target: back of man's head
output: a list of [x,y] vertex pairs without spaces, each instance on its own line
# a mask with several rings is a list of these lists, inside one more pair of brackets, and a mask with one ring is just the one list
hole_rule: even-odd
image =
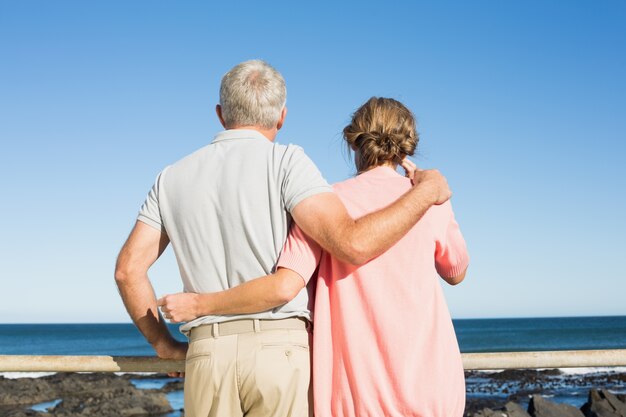
[[220,90],[220,103],[222,116],[226,127],[231,128],[239,126],[256,126],[266,128],[276,127],[286,102],[286,84],[280,73],[264,61],[258,60],[251,60],[239,64],[226,73],[222,79]]

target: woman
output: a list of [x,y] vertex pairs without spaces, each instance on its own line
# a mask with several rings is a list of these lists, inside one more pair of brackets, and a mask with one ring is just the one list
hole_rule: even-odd
[[[461,358],[452,323],[437,275],[454,285],[463,280],[469,260],[463,238],[455,221],[450,202],[431,208],[415,226],[395,245],[382,255],[359,267],[348,264],[333,258],[294,226],[291,231],[277,266],[294,271],[306,280],[317,271],[314,317],[313,358],[313,378],[315,413],[317,417],[336,416],[386,416],[461,417],[464,411],[465,389]],[[411,188],[410,180],[398,174],[395,169],[401,163],[409,173],[414,167],[405,157],[413,155],[418,142],[414,116],[403,104],[390,98],[371,98],[355,112],[350,123],[344,130],[345,140],[354,154],[358,175],[353,178],[335,185],[334,189],[352,217],[357,218],[388,205]],[[173,310],[166,306],[165,313],[171,314]]]
[[[461,416],[464,410],[465,390],[461,357],[450,317],[436,273],[453,285],[464,279],[468,261],[466,247],[449,202],[431,208],[411,231],[387,252],[360,267],[354,267],[331,257],[295,228],[289,237],[277,266],[294,270],[304,277],[312,273],[319,264],[314,313],[313,366],[315,416]],[[333,187],[352,217],[356,218],[390,204],[411,187],[410,181],[395,172],[396,167],[408,155],[413,155],[418,141],[413,114],[397,100],[373,97],[357,110],[350,123],[344,130],[344,137],[354,154],[358,175]]]

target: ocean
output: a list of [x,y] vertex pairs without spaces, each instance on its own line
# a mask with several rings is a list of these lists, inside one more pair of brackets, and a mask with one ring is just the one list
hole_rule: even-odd
[[[626,348],[626,316],[608,317],[529,318],[495,319],[459,319],[453,321],[461,351],[466,353],[475,352],[498,352],[519,351],[613,349]],[[67,355],[98,355],[139,356],[154,355],[153,350],[145,341],[133,324],[119,323],[117,324],[0,324],[0,354]],[[172,334],[181,340],[185,340],[184,336],[179,333],[177,325],[169,325]]]
[[[494,352],[560,350],[626,349],[626,316],[608,317],[521,318],[505,319],[463,319],[453,320],[461,352]],[[39,355],[89,355],[146,356],[155,354],[133,324],[118,324],[0,324],[0,354]],[[588,390],[578,384],[575,390],[571,385],[572,378],[580,380],[576,375],[586,375],[598,385],[606,380],[609,388],[618,393],[626,393],[626,386],[619,382],[594,376],[607,374],[607,370],[599,369],[566,370],[559,376],[547,376],[549,391],[542,384],[541,391],[557,401],[579,406],[585,401]],[[467,379],[468,399],[490,396],[506,398],[515,387],[515,380],[502,386],[502,381],[492,383],[480,373],[474,373]],[[164,384],[169,380],[135,380],[135,384],[141,388],[150,388]],[[167,394],[174,409],[182,408],[182,391]],[[177,325],[169,325],[171,332],[182,341],[186,339],[179,333]],[[6,377],[18,377],[25,374],[13,373],[0,373]],[[625,371],[613,369],[608,372]],[[180,415],[172,412],[171,417]]]

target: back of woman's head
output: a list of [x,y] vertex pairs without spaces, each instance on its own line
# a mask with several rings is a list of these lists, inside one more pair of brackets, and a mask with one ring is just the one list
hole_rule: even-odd
[[372,97],[355,112],[349,125],[344,128],[343,133],[349,148],[355,152],[355,160],[358,172],[362,172],[374,167],[387,163],[399,164],[405,156],[414,154],[419,139],[416,129],[415,119],[411,111],[398,101],[390,98]]

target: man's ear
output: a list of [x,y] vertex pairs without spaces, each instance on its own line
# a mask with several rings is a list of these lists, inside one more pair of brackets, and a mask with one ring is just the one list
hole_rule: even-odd
[[277,130],[280,130],[282,127],[284,123],[286,116],[287,112],[287,108],[286,106],[282,108],[281,115],[278,121],[277,126]]
[[227,128],[222,115],[222,109],[220,104],[217,104],[216,107],[216,113],[220,121],[220,122],[225,129],[227,129]]

